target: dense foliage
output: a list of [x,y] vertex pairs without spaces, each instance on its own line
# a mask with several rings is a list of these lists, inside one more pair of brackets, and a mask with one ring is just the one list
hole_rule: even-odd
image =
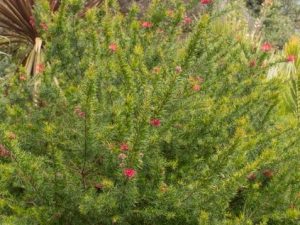
[[256,20],[257,25],[259,25],[259,29],[262,33],[263,38],[266,40],[271,41],[279,47],[282,48],[284,43],[288,41],[290,36],[299,28],[299,18],[300,6],[298,0],[246,0],[246,5],[250,11],[250,15]]
[[152,1],[147,11],[142,15],[134,3],[126,15],[121,13],[115,1],[104,1],[103,6],[86,11],[82,19],[78,19],[78,14],[84,5],[84,0],[64,0],[61,4],[58,11],[49,15],[47,0],[35,3],[35,19],[48,25],[41,35],[44,53],[42,67],[37,76],[27,76],[23,67],[1,80],[0,115],[3,119],[0,123],[0,224],[27,225],[43,224],[78,225],[104,225],[109,224],[132,225],[233,224],[298,224],[300,219],[299,200],[299,145],[297,116],[292,112],[283,112],[282,91],[287,85],[279,78],[268,79],[266,75],[269,68],[277,63],[297,64],[298,51],[288,50],[288,57],[276,55],[270,43],[260,41],[247,35],[247,23],[239,16],[240,1],[232,2],[225,6],[219,1],[201,0],[199,13],[193,17],[186,9],[190,7],[180,1]]

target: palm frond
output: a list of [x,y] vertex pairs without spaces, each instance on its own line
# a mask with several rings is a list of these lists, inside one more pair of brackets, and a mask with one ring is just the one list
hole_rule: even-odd
[[23,42],[30,43],[34,44],[35,38],[39,35],[35,27],[32,22],[33,18],[32,8],[33,4],[33,0],[22,0],[24,1],[16,0],[3,0],[0,4],[0,35],[7,37],[10,39],[18,40],[18,42]]
[[[35,0],[0,0],[0,47],[3,49],[10,49],[11,46],[16,47],[25,46],[25,50],[22,55],[19,61],[24,65],[27,77],[32,79],[34,83],[33,94],[34,101],[37,101],[40,83],[40,79],[39,75],[43,69],[39,67],[44,67],[43,58],[43,42],[39,35],[35,22],[33,11]],[[82,10],[78,14],[79,17],[84,17],[87,11],[94,7],[99,6],[104,0],[87,0]],[[49,0],[50,11],[54,12],[58,10],[62,0]]]
[[54,12],[58,10],[61,2],[59,1],[61,0],[49,0],[51,12],[52,11]]

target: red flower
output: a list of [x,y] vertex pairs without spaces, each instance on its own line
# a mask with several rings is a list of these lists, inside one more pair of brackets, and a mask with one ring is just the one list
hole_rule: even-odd
[[109,46],[109,50],[113,51],[111,52],[116,52],[118,47],[117,44],[113,43],[112,42]]
[[255,67],[256,65],[256,60],[251,60],[249,63],[250,68],[251,67]]
[[272,45],[268,42],[267,42],[263,43],[263,45],[261,46],[261,50],[264,52],[267,52],[271,50],[272,49]]
[[296,60],[296,56],[294,55],[289,55],[288,57],[287,55],[286,61],[289,62],[295,62]]
[[181,66],[176,66],[175,70],[177,74],[178,73],[181,73],[182,71],[182,70]]
[[120,146],[120,150],[123,151],[128,151],[129,149],[129,147],[127,143],[122,143]]
[[10,150],[9,152],[1,143],[0,145],[0,157],[7,157],[11,156]]
[[45,69],[45,65],[43,64],[38,64],[36,67],[36,72],[39,73],[43,73]]
[[29,22],[32,27],[35,27],[35,20],[33,16],[30,16],[29,18]]
[[82,118],[84,118],[86,114],[84,113],[86,112],[82,112],[82,111],[78,113],[78,116]]
[[251,172],[251,173],[247,175],[247,179],[250,181],[252,181],[256,180],[256,174],[253,172]]
[[184,24],[188,24],[187,25],[192,23],[192,18],[191,18],[187,16],[185,17],[184,18]]
[[130,168],[127,168],[123,170],[123,172],[124,176],[125,176],[130,179],[134,177],[136,175],[136,171],[135,170]]
[[84,118],[86,114],[84,114],[86,113],[82,111],[80,107],[77,106],[74,111],[75,115],[76,113],[78,117]]
[[144,21],[143,23],[142,21],[142,27],[145,28],[150,28],[154,25],[152,23],[148,21]]
[[212,0],[200,0],[200,3],[204,5],[210,4],[214,1]]
[[20,75],[19,78],[19,80],[24,81],[27,79],[25,75]]
[[127,158],[127,155],[123,153],[120,153],[118,156],[119,161],[120,160],[123,160]]
[[270,169],[266,169],[263,171],[263,175],[268,178],[272,178],[273,176],[273,171]]
[[159,127],[161,124],[161,123],[160,119],[156,118],[154,118],[150,120],[150,124],[155,127]]
[[193,84],[193,90],[197,92],[200,91],[201,87],[199,84],[195,84],[194,86]]
[[152,71],[154,72],[152,73],[159,74],[161,70],[160,67],[154,67]]
[[97,191],[99,191],[103,190],[104,187],[103,184],[99,183],[95,184],[94,186]]
[[43,30],[48,31],[48,26],[45,22],[42,22],[41,21],[40,26]]

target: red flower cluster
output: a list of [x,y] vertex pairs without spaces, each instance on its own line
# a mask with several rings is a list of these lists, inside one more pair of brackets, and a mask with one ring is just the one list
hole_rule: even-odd
[[180,66],[176,66],[175,69],[176,73],[178,73],[178,74],[182,72],[182,67]]
[[42,22],[41,21],[40,26],[44,31],[48,31],[48,25],[44,22]]
[[136,175],[136,171],[134,169],[130,168],[127,168],[123,170],[123,175],[125,176],[129,179],[131,179]]
[[266,169],[263,171],[263,175],[267,178],[272,178],[273,176],[273,171],[270,169]]
[[288,55],[286,59],[287,62],[295,62],[296,60],[296,56],[294,55]]
[[116,52],[118,47],[117,44],[113,43],[112,42],[109,46],[109,50],[112,52]]
[[160,119],[156,118],[152,118],[150,121],[150,124],[155,127],[159,127],[161,124],[161,123]]
[[152,23],[148,21],[144,21],[143,23],[142,21],[142,27],[145,28],[150,28],[154,25]]
[[250,68],[251,67],[255,67],[256,65],[256,60],[251,60],[249,63]]
[[76,115],[82,118],[84,118],[86,114],[84,114],[86,113],[82,111],[80,107],[76,107],[74,111]]
[[210,4],[214,1],[212,0],[200,0],[200,3],[204,5]]
[[97,191],[101,191],[104,187],[103,184],[99,183],[95,184],[94,186]]
[[204,78],[203,78],[199,76],[195,76],[197,77],[189,77],[189,80],[192,85],[192,89],[196,92],[200,91],[201,89],[201,84],[204,82]]
[[191,20],[193,19],[187,16],[185,16],[184,19],[184,24],[188,25],[192,23],[193,20]]
[[0,157],[7,157],[11,156],[10,150],[9,152],[1,143],[0,145]]
[[19,80],[24,81],[28,78],[25,77],[27,76],[23,74],[19,76]]
[[261,46],[261,50],[264,52],[268,52],[271,51],[272,47],[272,45],[268,42],[267,42],[263,43],[263,45]]
[[[120,162],[119,167],[125,167],[125,163],[124,161],[127,157],[126,153],[121,153],[118,155],[118,159],[121,160],[121,164]],[[119,145],[121,146],[119,147],[121,151],[125,152],[129,150],[129,147],[127,143],[123,143]]]
[[36,68],[36,72],[39,73],[43,73],[45,69],[45,65],[43,64],[37,64]]
[[200,91],[201,87],[199,84],[195,84],[194,86],[193,84],[193,90],[197,92]]
[[251,172],[251,173],[247,175],[247,179],[250,181],[255,181],[257,177],[255,173],[253,172]]
[[121,160],[125,160],[127,157],[127,155],[123,153],[121,153],[118,155],[118,159]]
[[128,151],[129,149],[129,147],[127,143],[122,143],[120,146],[120,150],[123,151]]
[[155,67],[152,69],[153,73],[158,74],[159,74],[161,70],[160,67],[156,66],[158,67]]

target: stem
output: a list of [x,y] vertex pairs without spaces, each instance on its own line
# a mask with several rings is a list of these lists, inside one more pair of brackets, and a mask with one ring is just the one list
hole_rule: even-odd
[[88,134],[87,117],[87,113],[84,121],[85,125],[84,123],[84,147],[83,160],[83,164],[81,172],[83,188],[86,189],[86,179],[85,181],[86,175],[85,171],[86,167],[87,150],[88,146],[87,139]]

